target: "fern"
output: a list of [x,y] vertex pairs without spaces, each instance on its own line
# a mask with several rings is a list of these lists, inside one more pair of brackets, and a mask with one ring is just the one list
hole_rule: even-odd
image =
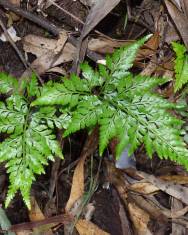
[[56,114],[56,109],[52,107],[32,108],[30,105],[34,95],[35,97],[39,91],[37,80],[35,76],[33,76],[30,82],[26,85],[27,94],[26,98],[16,92],[19,83],[13,78],[4,74],[0,74],[0,84],[3,84],[1,88],[1,93],[6,93],[14,90],[13,94],[3,102],[0,102],[0,132],[9,134],[0,144],[0,162],[6,162],[6,167],[9,174],[9,179],[10,183],[5,205],[7,206],[15,195],[19,189],[27,206],[30,208],[30,191],[32,183],[35,179],[35,174],[39,174],[44,173],[44,166],[48,164],[48,160],[53,160],[55,155],[56,156],[63,158],[62,152],[54,134],[54,130],[56,127],[61,128],[69,121],[68,114],[62,114],[59,118]]
[[174,42],[173,41],[172,45],[177,57],[176,56],[175,65],[176,79],[174,87],[175,88],[175,92],[179,90],[187,83],[188,83],[188,55],[186,53],[186,47],[178,43]]
[[[166,83],[167,79],[161,78],[133,75],[129,70],[133,65],[137,53],[139,49],[149,37],[148,36],[132,44],[117,50],[112,56],[108,56],[106,62],[106,66],[100,64],[98,71],[93,70],[88,63],[81,64],[82,74],[82,79],[72,73],[70,79],[62,78],[63,83],[57,83],[49,82],[39,89],[37,78],[33,75],[30,81],[19,84],[17,80],[5,74],[0,74],[0,93],[6,94],[6,99],[0,102],[0,133],[6,133],[4,140],[0,144],[0,162],[6,162],[6,166],[9,176],[10,184],[5,205],[6,203],[6,207],[19,189],[27,206],[30,207],[30,190],[36,174],[44,173],[44,166],[47,165],[49,160],[53,160],[55,156],[63,157],[60,147],[56,139],[55,132],[56,128],[65,129],[64,136],[65,137],[81,129],[90,129],[97,125],[99,126],[99,152],[101,156],[111,140],[115,137],[120,139],[116,149],[116,156],[120,156],[125,147],[129,146],[129,154],[131,154],[143,143],[150,158],[156,152],[161,159],[169,159],[183,165],[188,169],[188,150],[183,139],[183,133],[181,129],[183,122],[175,117],[170,111],[181,109],[182,112],[187,112],[183,106],[172,103],[155,93],[154,90],[157,86]],[[181,71],[185,75],[186,71],[182,63],[184,63],[185,52],[184,48],[179,48],[177,52],[176,72],[179,77],[175,86],[177,90],[181,88],[185,81],[181,76]]]
[[63,84],[55,83],[52,88],[47,85],[42,89],[41,94],[32,104],[34,106],[36,105],[61,106],[61,109],[64,114],[71,112],[71,118],[67,128],[64,134],[65,137],[81,129],[90,128],[99,124],[99,149],[100,155],[102,155],[110,140],[116,136],[119,140],[116,152],[118,158],[125,147],[129,146],[129,154],[133,153],[140,145],[144,143],[146,148],[147,153],[151,158],[155,151],[161,159],[169,159],[183,165],[188,169],[188,151],[181,135],[181,130],[177,127],[181,127],[183,122],[172,115],[168,110],[177,109],[178,106],[161,97],[153,91],[156,86],[164,84],[167,80],[163,78],[147,77],[139,75],[135,76],[128,71],[133,65],[136,54],[139,49],[149,37],[146,37],[126,47],[119,49],[111,56],[107,56],[107,66],[99,66],[99,70],[95,71],[86,63],[81,66],[83,79],[80,79],[73,74],[70,79],[63,78]]

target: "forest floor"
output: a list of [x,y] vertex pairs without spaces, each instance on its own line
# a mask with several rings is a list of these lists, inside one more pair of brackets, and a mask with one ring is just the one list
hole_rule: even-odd
[[[168,234],[177,235],[183,235],[188,234],[188,172],[181,166],[168,160],[162,160],[155,154],[152,159],[148,158],[143,145],[137,150],[130,161],[123,160],[117,164],[114,154],[116,139],[112,141],[103,157],[99,157],[97,148],[98,142],[98,133],[96,129],[90,136],[84,131],[79,131],[61,142],[64,156],[64,160],[56,159],[47,166],[45,174],[38,176],[31,189],[31,196],[32,208],[28,211],[19,192],[5,210],[4,206],[8,185],[8,176],[3,164],[0,169],[0,201],[2,208],[0,215],[1,234],[60,234],[101,235],[105,234],[118,235],[164,235]],[[172,101],[176,101],[181,93],[175,93],[173,87],[175,54],[172,49],[171,42],[178,41],[184,44],[188,49],[188,5],[186,1],[168,0],[161,1],[145,0],[46,0],[0,0],[0,71],[10,74],[18,79],[24,75],[31,76],[30,68],[32,67],[43,83],[61,76],[68,76],[72,72],[76,72],[75,66],[86,60],[95,68],[96,64],[104,60],[106,55],[112,53],[115,49],[128,44],[148,34],[153,34],[145,46],[141,48],[134,64],[133,72],[149,76],[167,76],[173,79],[165,86],[157,89],[164,97]],[[9,223],[9,231],[4,231],[3,223]],[[126,150],[121,158],[128,159]],[[188,102],[187,96],[184,102]]]

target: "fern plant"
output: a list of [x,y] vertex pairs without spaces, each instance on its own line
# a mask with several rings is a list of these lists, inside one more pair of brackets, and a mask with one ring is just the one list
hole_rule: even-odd
[[82,74],[82,79],[72,73],[71,79],[63,78],[61,83],[54,82],[50,82],[40,88],[34,75],[30,81],[19,84],[16,79],[4,74],[0,73],[0,93],[4,95],[5,99],[0,102],[0,132],[3,133],[3,139],[0,145],[0,162],[4,162],[9,176],[10,184],[5,205],[6,203],[6,207],[19,189],[26,204],[30,209],[30,201],[29,196],[32,183],[35,179],[35,174],[40,174],[44,172],[44,166],[47,165],[49,160],[53,160],[55,156],[63,157],[62,152],[55,134],[57,128],[64,129],[64,137],[79,130],[87,128],[91,129],[98,125],[99,127],[99,151],[101,156],[111,140],[115,137],[120,139],[116,149],[116,156],[120,156],[125,147],[129,145],[129,154],[131,155],[140,145],[144,143],[148,154],[151,158],[155,151],[160,158],[169,159],[183,165],[188,169],[188,150],[184,141],[183,142],[181,127],[183,122],[171,114],[170,110],[182,108],[182,107],[172,103],[158,95],[154,90],[157,86],[165,83],[168,79],[136,75],[135,76],[129,71],[133,65],[134,60],[139,49],[150,36],[148,36],[132,44],[117,50],[112,56],[107,56],[106,61],[106,66],[100,64],[97,71],[93,70],[88,63],[81,64]]
[[140,145],[144,143],[148,154],[151,158],[155,151],[161,159],[169,159],[183,165],[188,169],[188,151],[182,137],[181,128],[183,122],[171,114],[169,110],[180,108],[176,105],[161,97],[153,91],[156,86],[164,84],[167,80],[163,78],[150,77],[137,75],[135,76],[129,71],[132,66],[138,50],[150,36],[148,36],[130,45],[117,50],[113,55],[106,58],[106,66],[99,65],[98,71],[94,71],[87,63],[81,64],[82,74],[82,79],[72,74],[70,79],[63,78],[63,83],[54,83],[53,86],[46,85],[41,91],[41,96],[32,103],[33,106],[55,106],[60,107],[63,114],[71,115],[71,119],[64,133],[64,137],[81,129],[88,128],[92,128],[96,125],[99,125],[99,151],[101,156],[112,138],[117,137],[119,140],[116,150],[117,157],[120,155],[125,147],[129,146],[129,154],[131,155]]
[[187,50],[185,46],[175,42],[173,42],[172,45],[174,50],[176,54],[175,67],[176,78],[174,87],[175,92],[181,89],[184,85],[188,83],[188,55],[186,54]]
[[63,128],[68,119],[66,114],[58,116],[55,108],[51,107],[32,108],[30,104],[33,100],[39,93],[39,89],[36,77],[34,75],[28,84],[22,84],[23,95],[18,92],[19,88],[18,81],[10,76],[0,73],[0,93],[3,94],[11,93],[12,95],[7,97],[5,100],[0,102],[0,132],[5,133],[3,141],[0,144],[0,162],[6,162],[6,167],[9,174],[9,179],[10,183],[5,204],[6,207],[19,189],[27,206],[30,208],[30,201],[29,196],[32,183],[35,179],[35,174],[39,174],[44,173],[44,165],[47,165],[48,160],[53,160],[55,155],[56,156],[63,158],[62,152],[54,132],[55,128]]

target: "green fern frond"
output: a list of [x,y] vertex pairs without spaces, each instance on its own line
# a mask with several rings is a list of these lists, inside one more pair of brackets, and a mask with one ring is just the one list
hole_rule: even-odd
[[[62,152],[53,130],[55,128],[56,124],[60,122],[55,113],[57,111],[53,108],[49,107],[42,108],[38,110],[31,110],[29,102],[19,95],[13,95],[4,101],[6,102],[0,102],[0,132],[2,132],[10,134],[0,144],[0,162],[6,162],[6,167],[9,174],[9,179],[10,183],[5,204],[7,206],[13,198],[18,190],[20,190],[22,197],[29,209],[30,207],[30,191],[32,183],[35,179],[35,174],[45,173],[44,166],[47,165],[49,160],[53,160],[55,155],[56,156],[63,158]],[[55,124],[53,125],[49,125],[49,120]]]
[[80,101],[77,107],[77,108],[73,114],[72,118],[64,134],[64,137],[79,130],[83,129],[87,127],[92,127],[97,124],[98,120],[98,119],[103,112],[102,102],[96,97],[98,96],[91,96],[86,99],[87,100]]
[[81,81],[76,75],[72,75],[70,80],[65,78],[63,79],[64,83],[62,84],[58,83],[54,83],[53,86],[44,86],[41,92],[41,97],[40,97],[32,103],[33,106],[38,105],[58,105],[56,104],[63,105],[69,105],[73,107],[77,105],[80,97],[84,97],[90,95],[90,91],[91,91],[89,87],[88,81],[86,80]]
[[18,87],[18,81],[14,78],[11,76],[1,72],[0,75],[0,93],[5,94],[13,90],[13,89],[17,89]]
[[88,82],[90,89],[95,88],[93,87],[101,86],[103,84],[104,80],[104,78],[100,76],[100,74],[92,69],[89,65],[88,63],[84,63],[80,65],[80,67],[82,71],[82,75],[84,79],[88,80]]
[[32,75],[31,79],[30,79],[28,84],[26,85],[27,91],[29,97],[33,97],[39,95],[39,87],[37,78],[35,74],[32,74]]
[[[61,112],[68,115],[67,108],[70,109],[72,118],[70,118],[64,137],[83,128],[91,127],[97,124],[99,125],[99,151],[101,156],[110,141],[114,136],[120,140],[116,150],[117,156],[120,156],[123,149],[128,145],[130,154],[135,151],[140,145],[144,143],[149,157],[156,151],[160,158],[169,159],[183,165],[188,169],[188,150],[183,140],[180,129],[183,122],[171,114],[170,110],[179,108],[179,105],[174,104],[155,93],[154,90],[157,86],[165,83],[167,79],[151,77],[135,76],[128,71],[132,66],[136,55],[139,49],[149,37],[146,37],[130,45],[117,50],[112,56],[107,58],[107,67],[100,66],[99,73],[95,72],[86,64],[82,66],[84,79],[80,79],[74,76],[68,80],[64,79],[64,84],[55,84],[53,88],[44,88],[40,96],[32,105],[54,105],[61,106]],[[95,89],[90,89],[95,86]]]
[[112,57],[108,56],[106,62],[107,66],[109,69],[111,73],[111,79],[115,80],[119,80],[124,77],[125,77],[129,74],[131,74],[127,71],[132,67],[137,54],[140,47],[144,45],[144,43],[152,36],[150,35],[147,36],[127,46],[121,48],[115,51]]
[[188,55],[186,53],[187,50],[186,50],[185,46],[182,45],[178,43],[174,42],[172,44],[174,50],[176,54],[175,66],[176,78],[174,87],[175,91],[175,92],[179,90],[187,83],[188,83]]

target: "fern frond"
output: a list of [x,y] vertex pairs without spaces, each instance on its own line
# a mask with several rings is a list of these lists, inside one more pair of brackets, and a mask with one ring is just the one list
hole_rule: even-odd
[[124,77],[125,77],[129,74],[128,70],[132,67],[138,51],[140,47],[144,45],[144,43],[152,36],[150,35],[147,36],[127,46],[121,48],[115,51],[115,53],[111,56],[113,57],[108,56],[106,62],[107,66],[109,69],[111,73],[111,79],[115,80],[119,80]]
[[87,100],[80,101],[80,102],[77,107],[77,108],[73,114],[72,118],[64,134],[64,137],[72,133],[85,128],[88,127],[92,127],[97,124],[98,120],[100,116],[103,112],[102,102],[96,97],[98,96],[91,96],[86,99]]
[[65,82],[62,84],[58,83],[54,83],[53,86],[44,86],[41,91],[41,96],[32,103],[33,106],[38,105],[69,105],[72,107],[76,106],[78,104],[79,98],[81,99],[86,96],[90,95],[90,90],[89,85],[87,80],[85,80],[81,81],[76,75],[72,75],[70,80],[65,78],[63,81]]
[[[117,50],[112,56],[107,58],[107,68],[100,66],[99,73],[92,70],[87,64],[83,65],[83,77],[86,79],[80,79],[74,75],[69,79],[64,79],[64,84],[56,84],[52,87],[47,86],[42,91],[41,96],[32,105],[60,105],[61,111],[68,115],[67,109],[71,110],[71,116],[66,130],[63,136],[66,136],[81,129],[91,127],[97,124],[99,125],[99,149],[101,155],[112,138],[117,137],[119,141],[116,152],[119,157],[124,147],[129,146],[129,155],[136,150],[141,144],[145,144],[147,153],[151,157],[155,151],[162,158],[167,159],[167,158],[185,166],[188,170],[188,150],[183,140],[181,130],[182,122],[170,113],[170,110],[179,108],[179,105],[174,104],[154,93],[154,88],[165,83],[168,79],[150,77],[136,76],[131,75],[128,70],[132,67],[134,60],[139,49],[150,36],[148,36],[132,44]],[[183,49],[178,55],[179,59],[184,56],[186,50]],[[178,68],[177,72],[183,69]],[[92,90],[93,86],[97,89]]]
[[[47,121],[49,117],[57,122],[54,110],[45,108],[46,112],[31,112],[31,111],[23,97],[18,95],[13,95],[5,101],[6,103],[0,102],[0,132],[4,132],[10,134],[0,145],[0,162],[6,162],[6,167],[9,174],[10,185],[9,188],[6,201],[6,207],[19,189],[27,206],[30,207],[30,202],[29,198],[31,185],[36,176],[33,175],[44,173],[44,165],[47,165],[48,160],[53,160],[54,156],[63,157],[60,147],[53,132],[53,126],[49,126]],[[51,115],[49,111],[53,111]],[[46,119],[42,119],[44,115]]]
[[11,76],[4,73],[0,73],[0,93],[5,94],[9,92],[14,89],[16,90],[18,87],[18,81],[14,78]]
[[133,77],[133,76],[131,73],[130,75],[121,79],[118,84],[117,87],[119,93],[123,93],[122,92],[127,94],[127,96],[137,94],[137,93],[145,95],[144,94],[149,91],[150,91],[155,88],[157,87],[155,86],[161,85],[167,82],[169,80],[166,78],[162,78],[150,77],[138,75]]
[[175,88],[175,92],[179,90],[187,83],[188,83],[188,55],[186,54],[186,50],[185,46],[182,45],[178,43],[174,42],[172,44],[174,50],[176,54],[175,66],[176,78],[174,88]]
[[90,67],[88,63],[84,63],[80,65],[80,67],[82,71],[82,75],[84,79],[88,80],[88,82],[90,89],[95,88],[93,87],[101,86],[103,84],[104,80],[104,78],[100,76],[100,74],[92,69],[91,66]]
[[28,83],[26,87],[27,88],[27,92],[29,97],[33,97],[39,95],[39,89],[38,82],[37,78],[35,74],[32,74],[31,78]]

